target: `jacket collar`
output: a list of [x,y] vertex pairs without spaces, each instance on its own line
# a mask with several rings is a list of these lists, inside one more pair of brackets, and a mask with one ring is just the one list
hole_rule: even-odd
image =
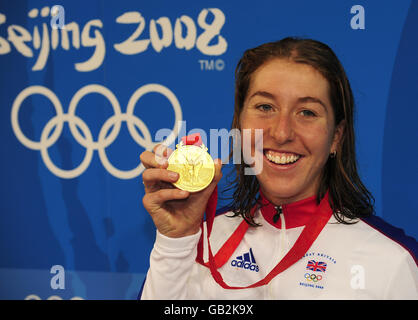
[[[316,211],[318,207],[316,195],[310,197],[290,203],[281,205],[281,214],[283,215],[285,222],[285,228],[294,228],[304,226],[309,220]],[[281,220],[278,215],[280,208],[271,203],[263,194],[260,189],[260,204],[261,202],[260,210],[263,217],[268,223],[277,228],[281,228]]]

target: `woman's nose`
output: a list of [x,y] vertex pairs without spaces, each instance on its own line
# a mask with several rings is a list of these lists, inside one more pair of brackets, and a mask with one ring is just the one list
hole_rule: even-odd
[[291,115],[286,113],[282,113],[276,116],[272,121],[270,131],[270,135],[275,139],[278,144],[284,144],[293,140],[294,138],[294,126]]

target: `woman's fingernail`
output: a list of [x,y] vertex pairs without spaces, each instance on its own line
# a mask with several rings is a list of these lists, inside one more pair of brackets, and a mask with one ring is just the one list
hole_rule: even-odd
[[174,179],[173,180],[178,178],[178,173],[171,171],[168,173],[170,179]]

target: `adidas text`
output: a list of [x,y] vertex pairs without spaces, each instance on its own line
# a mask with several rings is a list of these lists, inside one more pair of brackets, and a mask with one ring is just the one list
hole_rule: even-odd
[[259,268],[257,265],[253,264],[250,263],[252,262],[239,261],[234,259],[234,260],[231,261],[231,265],[234,267],[236,267],[250,270],[251,271],[259,272]]

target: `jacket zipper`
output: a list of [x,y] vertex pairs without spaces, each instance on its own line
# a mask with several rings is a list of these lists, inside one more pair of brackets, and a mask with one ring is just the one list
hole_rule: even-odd
[[276,212],[274,216],[273,217],[273,222],[276,224],[279,219],[281,214],[283,213],[283,209],[281,205],[279,206],[275,206]]

